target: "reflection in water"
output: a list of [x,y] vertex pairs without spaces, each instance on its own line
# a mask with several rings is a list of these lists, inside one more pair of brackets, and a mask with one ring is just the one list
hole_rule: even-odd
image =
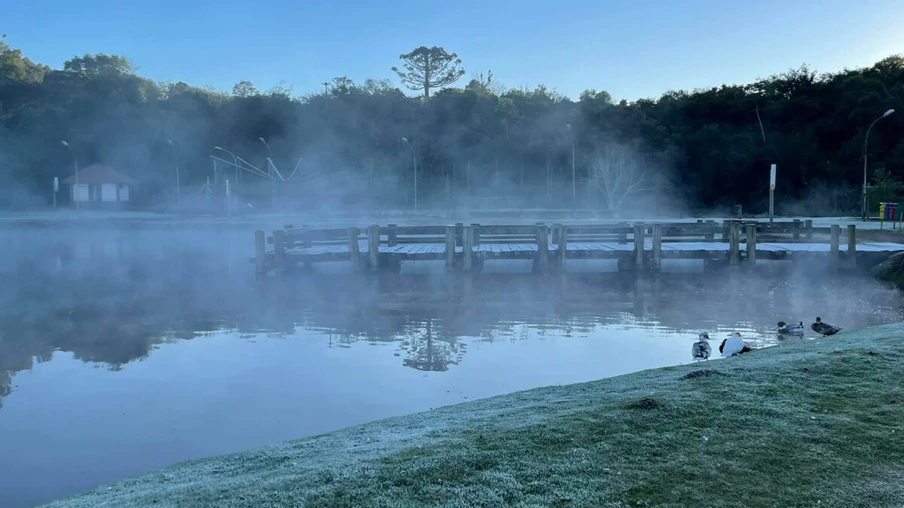
[[[196,406],[207,389],[244,409],[263,397],[269,405],[298,405],[305,415],[314,394],[340,406],[327,406],[317,413],[326,423],[300,428],[296,419],[266,433],[260,420],[235,437],[229,431],[242,428],[239,414],[212,415],[220,427],[198,431],[206,440],[219,436],[230,445],[218,448],[180,442],[157,462],[140,462],[141,452],[132,453],[135,463],[117,464],[115,475],[133,474],[178,460],[265,444],[270,439],[289,438],[394,414],[389,409],[368,407],[378,397],[369,392],[359,406],[346,402],[350,388],[324,371],[296,386],[292,377],[299,368],[316,372],[317,363],[363,361],[360,383],[375,390],[417,371],[416,376],[438,375],[422,388],[449,393],[466,382],[503,391],[622,373],[628,369],[691,362],[689,351],[699,332],[708,331],[714,345],[737,330],[755,348],[777,343],[775,322],[808,322],[818,315],[848,329],[902,320],[901,295],[862,277],[840,276],[830,279],[799,267],[781,276],[754,278],[738,270],[708,275],[675,273],[654,277],[638,277],[609,273],[547,275],[486,273],[475,276],[443,273],[441,262],[435,274],[315,274],[286,280],[253,278],[247,233],[149,232],[61,232],[0,231],[5,256],[0,261],[0,424],[13,406],[3,407],[4,400],[40,400],[45,408],[15,413],[19,429],[70,416],[44,400],[58,387],[78,377],[68,372],[54,374],[43,391],[16,388],[16,372],[43,370],[37,364],[69,366],[63,352],[112,372],[93,389],[110,389],[132,372],[155,380],[177,375],[181,358],[191,358],[198,378],[186,377],[186,382],[202,382],[206,371],[233,369],[242,385],[185,386],[178,394]],[[120,477],[97,474],[47,491],[52,481],[31,477],[0,484],[0,498],[29,499],[24,482],[31,481],[35,491],[52,498]],[[187,410],[184,414],[153,400],[153,413],[139,404],[114,425],[124,430],[156,417],[154,428],[189,424],[205,415]],[[405,413],[457,400],[430,391],[424,400],[400,406]],[[286,370],[258,358],[282,358],[271,351],[290,339],[303,344],[286,350]],[[128,394],[135,400],[154,399],[144,392],[161,383],[140,378]],[[127,434],[116,447],[139,446],[143,438]],[[258,385],[270,387],[267,396],[255,391],[242,400],[240,392]],[[566,350],[581,357],[595,368],[574,366],[577,357],[557,354]],[[589,343],[617,342],[625,347],[596,349]],[[53,452],[81,452],[68,440]],[[74,403],[106,396],[84,392]],[[234,339],[244,346],[235,350],[220,346]],[[48,437],[35,430],[35,443]],[[480,390],[479,397],[500,393]]]

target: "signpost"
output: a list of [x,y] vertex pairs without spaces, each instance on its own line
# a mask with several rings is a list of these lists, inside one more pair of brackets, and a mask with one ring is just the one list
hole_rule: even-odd
[[769,219],[770,223],[773,222],[774,216],[774,193],[776,182],[776,164],[771,164],[770,173],[770,180],[769,203]]

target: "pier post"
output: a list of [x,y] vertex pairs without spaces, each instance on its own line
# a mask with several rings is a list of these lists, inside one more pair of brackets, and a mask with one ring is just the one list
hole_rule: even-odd
[[805,234],[807,240],[812,240],[813,238],[813,221],[810,219],[804,220]]
[[840,235],[841,231],[839,225],[831,225],[830,230],[831,235],[830,246],[830,253],[831,263],[836,266],[839,258],[840,244]]
[[285,230],[273,230],[274,256],[274,266],[276,273],[281,274],[285,272],[286,265],[285,244]]
[[472,246],[480,246],[480,223],[471,223],[472,230],[471,237]]
[[634,262],[637,269],[642,269],[644,264],[644,237],[645,227],[643,223],[635,223],[634,228]]
[[536,229],[537,255],[534,266],[534,271],[545,271],[548,263],[548,250],[549,246],[548,229],[545,223],[536,223]]
[[706,220],[705,222],[708,227],[709,225],[708,231],[704,237],[704,242],[713,242],[715,239],[715,233],[717,229],[717,223],[713,220]]
[[618,244],[627,244],[627,233],[624,229],[628,228],[629,224],[626,222],[618,222],[617,225],[619,229],[618,238]]
[[453,226],[446,226],[445,231],[445,267],[446,271],[450,271],[454,268],[456,237],[456,228]]
[[397,234],[396,230],[397,224],[389,224],[387,231],[387,246],[397,246]]
[[756,223],[748,223],[746,226],[747,261],[748,264],[752,267],[756,265]]
[[800,231],[801,221],[798,219],[793,219],[793,240],[799,240],[800,236]]
[[557,246],[557,259],[559,269],[564,269],[566,265],[567,253],[567,228],[564,224],[559,224],[559,230]]
[[662,224],[654,224],[652,228],[653,269],[658,272],[661,268],[662,256]]
[[456,246],[463,246],[463,230],[464,224],[459,222],[455,224]]
[[348,245],[350,255],[351,267],[353,271],[359,270],[361,265],[359,241],[358,239],[359,233],[359,229],[356,227],[350,227],[347,229]]
[[740,224],[736,222],[731,222],[729,226],[729,244],[730,242],[729,261],[729,265],[738,265],[740,261]]
[[850,268],[856,268],[856,226],[852,224],[847,226],[848,244],[848,263]]
[[472,268],[473,244],[473,226],[463,226],[462,239],[463,252],[462,269],[469,272]]
[[266,273],[266,249],[265,232],[262,230],[256,230],[254,235],[255,237],[255,267],[257,275]]
[[380,244],[379,227],[378,225],[370,225],[368,228],[368,255],[370,268],[376,271],[379,267],[379,248]]

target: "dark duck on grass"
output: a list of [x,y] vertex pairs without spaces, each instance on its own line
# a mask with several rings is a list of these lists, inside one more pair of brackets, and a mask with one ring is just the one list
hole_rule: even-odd
[[811,329],[815,332],[821,334],[823,337],[835,334],[842,330],[842,328],[831,325],[822,321],[820,317],[816,317],[815,322],[811,325]]
[[708,342],[709,338],[708,333],[704,332],[699,335],[698,341],[693,344],[692,349],[692,356],[694,360],[707,360],[711,354],[711,347]]

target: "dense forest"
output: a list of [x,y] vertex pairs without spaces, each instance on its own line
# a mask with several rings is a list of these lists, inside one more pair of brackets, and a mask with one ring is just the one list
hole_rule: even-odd
[[[5,42],[0,42],[0,172],[6,184],[0,190],[0,206],[21,208],[49,206],[53,198],[52,178],[72,175],[75,168],[99,162],[136,179],[133,207],[214,206],[225,201],[227,182],[233,199],[258,210],[380,206],[385,208],[514,207],[594,208],[615,213],[640,207],[725,210],[739,203],[752,214],[767,211],[770,163],[777,164],[776,213],[859,213],[865,158],[868,154],[871,208],[898,195],[904,163],[904,111],[883,116],[904,103],[904,56],[891,56],[870,67],[823,74],[804,66],[748,84],[689,91],[669,91],[658,98],[615,102],[605,90],[586,89],[575,102],[541,85],[533,89],[506,89],[490,73],[466,73],[460,58],[442,48],[418,48],[397,58],[389,54],[386,77],[397,77],[406,91],[381,78],[356,83],[342,76],[323,83],[324,89],[298,97],[284,86],[261,92],[249,81],[239,82],[228,94],[180,83],[158,83],[141,76],[127,58],[101,54],[74,57],[57,70],[34,62]],[[68,203],[67,191],[61,188],[59,203]]]

